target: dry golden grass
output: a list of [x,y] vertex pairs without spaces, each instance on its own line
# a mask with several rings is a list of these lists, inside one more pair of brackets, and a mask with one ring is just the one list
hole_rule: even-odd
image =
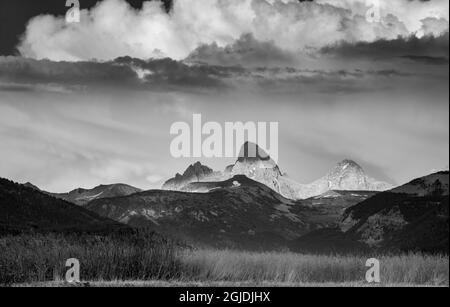
[[[332,286],[369,286],[365,280],[367,256],[355,255],[304,255],[287,252],[271,252],[265,253],[224,250],[182,250],[157,236],[145,233],[138,233],[124,236],[27,235],[0,238],[0,284],[21,284],[25,286],[67,286],[62,280],[66,270],[64,266],[66,258],[79,258],[81,265],[81,279],[89,281],[89,286],[200,286],[234,286],[285,286],[289,287]],[[449,256],[410,254],[408,255],[373,255],[381,262],[381,286],[449,286]]]
[[[228,251],[199,250],[185,252],[181,259],[184,266],[184,272],[186,280],[191,280],[215,282],[223,281],[232,282],[248,282],[259,283],[264,282],[293,285],[298,284],[325,283],[343,284],[347,283],[364,284],[367,269],[365,266],[367,257],[357,256],[341,256],[303,255],[291,253],[259,253]],[[381,276],[382,284],[387,285],[391,284],[414,285],[449,286],[449,256],[437,256],[414,254],[400,256],[382,256],[374,257],[380,260],[381,266]]]
[[86,280],[166,279],[176,277],[180,270],[175,248],[172,243],[151,232],[137,231],[133,233],[116,234],[108,236],[51,234],[43,235],[37,234],[31,235],[9,236],[0,238],[0,285],[7,285],[20,283],[41,282],[55,280],[63,280],[66,270],[65,263],[68,258],[77,258],[81,262],[82,278]]

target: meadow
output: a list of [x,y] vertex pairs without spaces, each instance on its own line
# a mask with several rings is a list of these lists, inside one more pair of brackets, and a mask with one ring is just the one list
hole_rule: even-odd
[[[226,250],[188,249],[152,233],[141,231],[135,231],[131,234],[118,234],[105,236],[91,235],[64,235],[60,234],[7,236],[0,239],[0,285],[25,285],[64,286],[65,260],[69,258],[78,258],[81,264],[81,278],[93,285],[104,286],[299,286],[369,286],[365,280],[367,255],[320,255],[298,254],[287,252],[249,252]],[[449,286],[449,259],[447,255],[404,254],[406,255],[373,255],[381,262],[381,286]]]
[[[319,255],[297,254],[286,252],[281,253],[277,252],[262,253],[231,251],[197,250],[185,252],[181,258],[188,277],[202,282],[240,282],[267,283],[285,285],[320,284],[353,284],[362,285],[366,283],[366,266],[367,256],[349,255]],[[381,283],[387,285],[420,285],[443,286],[449,284],[449,256],[414,254],[404,255],[374,255],[381,263],[380,269]]]
[[68,258],[77,258],[81,265],[81,279],[86,280],[123,280],[132,279],[145,280],[152,279],[163,280],[176,278],[181,270],[179,261],[175,254],[176,250],[174,243],[152,232],[135,230],[107,235],[71,234],[30,234],[0,237],[0,284],[6,285],[35,282],[64,280],[67,269],[65,265]]

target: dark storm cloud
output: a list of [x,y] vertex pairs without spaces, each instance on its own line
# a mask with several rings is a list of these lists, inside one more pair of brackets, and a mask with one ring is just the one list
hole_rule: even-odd
[[215,93],[243,88],[252,88],[257,91],[280,92],[300,92],[304,90],[331,93],[358,93],[383,88],[394,80],[411,77],[411,75],[394,69],[384,70],[341,70],[333,71],[286,68],[245,68],[238,66],[190,65],[169,59],[146,60],[124,57],[108,62],[55,62],[47,60],[37,60],[14,57],[0,57],[0,91],[41,91],[64,92],[84,91],[91,89],[114,88],[128,90],[164,91],[168,90],[181,91],[207,91]]
[[37,88],[37,85],[58,85],[66,87],[74,86],[91,88],[112,86],[125,88],[148,89],[156,89],[168,87],[207,88],[225,88],[222,79],[229,77],[232,73],[240,70],[236,68],[221,68],[209,66],[188,66],[180,62],[169,59],[150,60],[146,61],[127,57],[119,58],[113,61],[99,63],[95,62],[55,62],[48,60],[36,60],[17,57],[0,57],[0,80],[3,84],[2,89],[19,90],[25,87]]
[[379,40],[372,42],[361,42],[353,44],[349,43],[342,43],[337,45],[325,47],[320,50],[322,54],[334,56],[338,58],[353,59],[365,58],[368,59],[389,59],[394,60],[400,58],[431,64],[437,64],[448,63],[449,53],[449,32],[439,37],[429,36],[425,36],[421,38],[414,37],[404,38],[399,38],[392,40]]
[[0,79],[24,83],[30,83],[34,82],[49,83],[55,82],[63,84],[95,84],[100,82],[117,83],[130,83],[134,82],[136,78],[136,74],[128,67],[117,65],[110,63],[80,62],[73,63],[71,62],[55,62],[48,60],[36,60],[17,57],[4,57],[0,59]]
[[176,85],[185,87],[216,88],[227,87],[223,81],[236,75],[244,72],[243,68],[233,67],[223,67],[204,65],[187,65],[182,62],[173,60],[168,58],[156,60],[144,60],[128,57],[123,57],[115,60],[114,63],[123,65],[134,68],[136,70],[141,70],[144,75],[141,79],[145,84],[152,85],[163,84],[170,85]]
[[248,33],[243,35],[232,44],[224,47],[219,46],[215,43],[200,46],[189,55],[186,60],[191,62],[204,63],[211,65],[232,66],[237,65],[249,67],[286,66],[292,67],[297,65],[298,61],[295,55],[278,47],[272,42],[264,42],[256,40],[252,34]]
[[406,56],[402,56],[402,58],[421,63],[423,63],[431,65],[442,65],[447,64],[449,63],[449,59],[446,57],[437,57],[429,56],[411,55],[404,55]]

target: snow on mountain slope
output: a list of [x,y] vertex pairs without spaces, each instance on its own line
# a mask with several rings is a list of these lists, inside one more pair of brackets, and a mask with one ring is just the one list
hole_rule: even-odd
[[281,189],[279,181],[282,175],[278,166],[270,157],[267,153],[254,143],[246,142],[242,147],[238,159],[230,172],[234,176],[239,175],[243,175],[251,179],[264,184],[278,193],[281,193]]
[[383,191],[391,189],[392,185],[378,181],[366,175],[362,167],[352,160],[345,160],[339,163],[324,177],[309,184],[302,184],[282,174],[279,167],[273,159],[256,144],[248,142],[242,146],[239,157],[234,165],[228,166],[224,172],[215,172],[211,169],[198,163],[190,166],[183,175],[177,174],[177,176],[167,181],[163,186],[164,190],[184,191],[193,192],[208,192],[208,185],[194,184],[191,183],[212,182],[223,181],[237,175],[243,175],[251,179],[261,183],[287,198],[295,200],[306,199],[334,190],[349,191]]
[[211,180],[212,181],[220,181],[224,178],[220,172],[215,172],[210,168],[198,162],[194,164],[189,166],[182,175],[178,173],[175,177],[168,180],[163,184],[162,188],[163,190],[180,191],[187,185],[194,182],[199,182]]
[[377,181],[367,175],[361,166],[352,160],[346,159],[336,165],[328,174],[312,183],[305,186],[300,192],[301,193],[300,198],[308,198],[323,194],[330,190],[351,191],[385,191],[391,189],[392,185],[382,182]]

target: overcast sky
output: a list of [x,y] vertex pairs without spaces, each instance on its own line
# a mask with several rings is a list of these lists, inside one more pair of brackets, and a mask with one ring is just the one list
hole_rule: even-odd
[[[279,161],[280,169],[299,182],[308,183],[322,176],[339,161],[348,158],[358,161],[372,177],[398,184],[449,166],[449,118],[448,57],[449,2],[445,0],[416,1],[402,0],[379,0],[380,19],[374,21],[365,16],[370,7],[362,0],[319,0],[311,2],[272,0],[177,0],[169,12],[158,0],[133,7],[122,0],[107,0],[84,7],[82,1],[81,23],[67,24],[59,11],[45,10],[16,29],[23,29],[12,48],[3,44],[0,59],[0,176],[21,182],[29,181],[46,190],[60,192],[79,187],[93,187],[99,184],[122,182],[146,189],[160,187],[163,182],[198,159],[173,159],[170,154],[170,126],[177,121],[192,121],[192,113],[201,113],[204,121],[276,121],[280,123]],[[223,170],[234,159],[199,159],[215,170]],[[9,21],[4,19],[0,24],[2,36]],[[2,2],[2,12],[9,7]]]

